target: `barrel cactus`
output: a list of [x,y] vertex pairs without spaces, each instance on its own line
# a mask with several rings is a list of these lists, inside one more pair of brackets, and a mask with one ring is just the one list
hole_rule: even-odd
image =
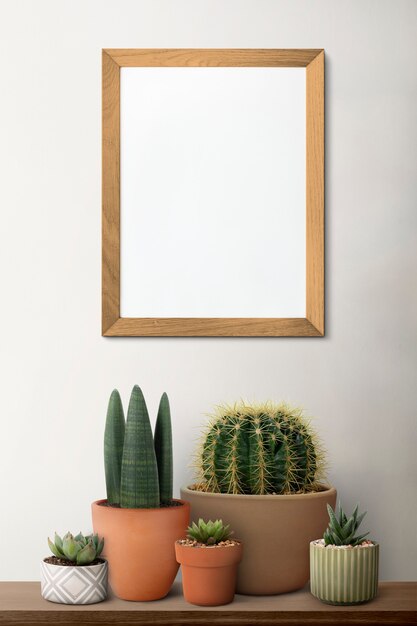
[[308,419],[304,417],[302,411],[283,404],[268,403],[261,405],[249,405],[242,402],[233,406],[220,406],[210,420],[197,455],[197,463],[199,475],[198,489],[210,492],[238,494],[280,494],[303,493],[320,489],[320,481],[324,478],[325,472],[324,450]]
[[172,499],[172,441],[170,411],[168,397],[164,393],[161,399],[154,442],[147,406],[141,389],[136,384],[131,393],[126,423],[124,419],[123,408],[117,389],[111,394],[107,415],[104,442],[104,454],[107,492],[107,500],[110,505],[126,508],[157,508],[161,504],[168,505]]

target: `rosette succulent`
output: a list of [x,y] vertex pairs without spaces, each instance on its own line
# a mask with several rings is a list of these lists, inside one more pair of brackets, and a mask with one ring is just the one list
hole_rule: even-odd
[[74,536],[68,531],[62,539],[56,532],[53,543],[48,536],[48,544],[51,551],[55,557],[72,563],[78,565],[87,565],[91,563],[100,556],[104,546],[104,539],[99,539],[98,534],[93,534],[85,536],[81,533]]
[[200,543],[208,545],[215,545],[223,541],[225,541],[231,536],[232,532],[230,529],[229,525],[223,525],[222,520],[210,521],[206,522],[200,518],[197,525],[194,521],[191,526],[187,530],[187,535],[189,539],[194,540]]

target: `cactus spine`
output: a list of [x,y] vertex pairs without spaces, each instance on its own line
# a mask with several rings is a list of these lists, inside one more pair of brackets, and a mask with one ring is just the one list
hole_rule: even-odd
[[161,396],[155,430],[154,443],[158,469],[160,497],[161,504],[168,504],[171,502],[173,493],[173,464],[172,441],[172,434],[170,408],[168,397],[166,393]]
[[121,469],[125,430],[125,422],[123,408],[120,396],[118,391],[114,390],[111,395],[108,406],[104,439],[104,456],[107,497],[109,504],[116,505],[120,504],[120,493]]
[[158,471],[151,427],[145,400],[140,388],[136,384],[133,388],[129,404],[124,442],[121,471],[121,485],[120,504],[122,508],[156,508],[160,506]]
[[319,488],[319,482],[324,476],[324,456],[322,447],[308,420],[302,416],[302,412],[284,405],[276,405],[272,403],[256,406],[252,406],[242,403],[231,407],[219,407],[217,413],[213,416],[203,439],[197,460],[201,483],[198,488],[211,492],[242,494],[275,494],[304,493]]

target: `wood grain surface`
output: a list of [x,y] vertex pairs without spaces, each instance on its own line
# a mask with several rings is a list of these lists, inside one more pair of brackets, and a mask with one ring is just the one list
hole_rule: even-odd
[[111,57],[103,50],[102,61],[102,70],[103,74],[102,83],[102,330],[103,334],[112,326],[119,317],[120,309],[120,68]]
[[201,336],[212,337],[216,336],[243,337],[257,336],[261,337],[284,336],[320,336],[320,332],[306,318],[119,318],[103,335],[108,336],[151,336],[194,337]]
[[307,100],[306,113],[306,228],[306,279],[307,283],[306,302],[306,316],[320,334],[324,335],[324,51],[320,53],[306,68],[306,96]]
[[292,593],[276,596],[237,596],[232,604],[221,607],[197,607],[187,604],[183,598],[180,583],[175,583],[171,593],[163,600],[145,603],[127,602],[114,598],[99,604],[83,606],[60,605],[43,600],[40,595],[40,584],[36,582],[2,582],[0,586],[0,625],[12,625],[16,626],[46,624],[68,625],[73,624],[105,625],[116,624],[123,626],[129,624],[178,626],[183,624],[190,625],[234,626],[275,625],[286,626],[307,625],[366,625],[385,626],[397,624],[408,625],[416,624],[417,596],[417,584],[409,582],[380,582],[378,598],[366,604],[349,607],[325,605],[312,596],[307,589]]
[[[102,335],[107,336],[199,336],[256,337],[291,336],[318,337],[324,335],[324,51],[319,49],[103,49],[103,117],[102,137],[103,153],[102,174],[103,178],[102,193],[103,216],[102,221]],[[306,67],[306,293],[306,318],[120,318],[120,67],[156,67],[160,66],[173,67],[202,67],[206,66],[231,67]]]
[[105,52],[121,67],[203,67],[207,66],[218,67],[305,67],[322,51],[319,49],[106,49]]

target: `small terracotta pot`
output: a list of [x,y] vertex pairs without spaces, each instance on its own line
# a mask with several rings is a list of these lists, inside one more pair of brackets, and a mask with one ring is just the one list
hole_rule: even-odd
[[175,546],[176,557],[182,568],[183,593],[186,601],[192,604],[202,606],[218,606],[227,604],[233,601],[236,586],[237,568],[242,556],[242,543],[228,546],[197,547],[182,545],[176,541]]
[[175,500],[182,505],[149,509],[131,509],[106,506],[106,500],[100,500],[92,503],[92,513],[94,532],[105,538],[103,555],[109,562],[109,583],[114,593],[121,599],[136,601],[151,601],[165,597],[171,588],[179,567],[175,557],[174,542],[181,537],[185,538],[190,516],[190,505],[182,500]]

